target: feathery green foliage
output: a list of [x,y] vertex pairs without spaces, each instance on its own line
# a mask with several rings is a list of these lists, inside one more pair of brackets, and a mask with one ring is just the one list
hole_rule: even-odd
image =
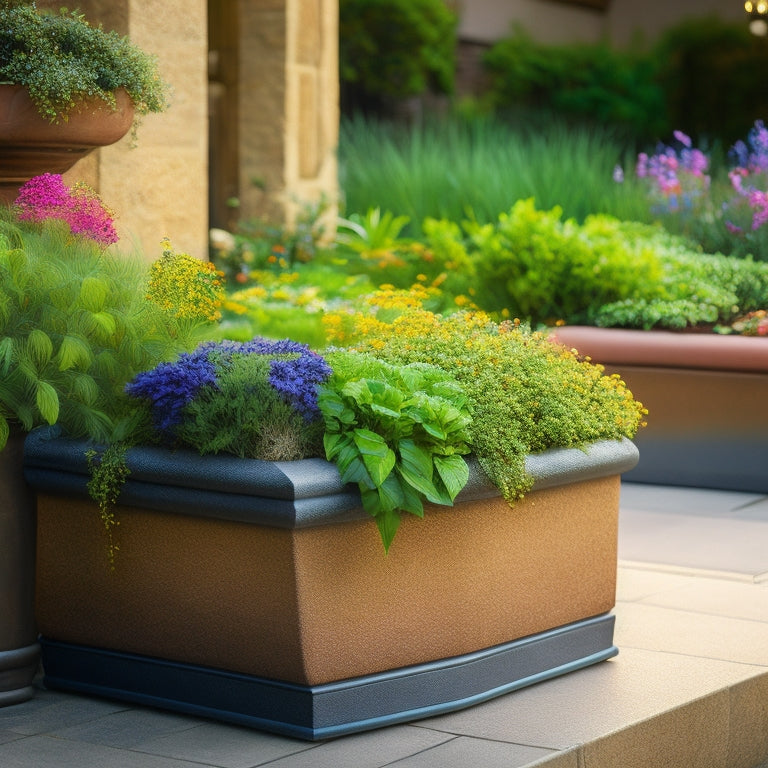
[[147,369],[192,342],[178,334],[177,324],[146,298],[147,268],[138,258],[104,251],[99,245],[86,238],[73,236],[62,222],[48,221],[41,224],[15,224],[7,214],[0,224],[0,449],[4,444],[12,422],[27,431],[41,424],[59,424],[66,434],[103,440],[113,435],[125,418],[123,387],[137,372]]

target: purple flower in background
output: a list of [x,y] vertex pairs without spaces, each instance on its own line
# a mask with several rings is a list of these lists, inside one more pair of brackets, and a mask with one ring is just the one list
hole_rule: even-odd
[[700,203],[704,192],[710,188],[710,178],[708,174],[709,158],[700,150],[693,147],[691,138],[681,131],[677,130],[673,133],[676,143],[675,147],[658,143],[655,154],[650,156],[646,153],[638,153],[635,171],[638,178],[646,179],[652,202],[652,210],[661,214],[669,213],[691,215]]

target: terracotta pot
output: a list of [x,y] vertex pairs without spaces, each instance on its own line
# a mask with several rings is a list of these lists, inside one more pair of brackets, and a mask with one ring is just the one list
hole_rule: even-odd
[[18,703],[31,698],[33,694],[32,681],[39,668],[40,648],[37,639],[34,610],[35,548],[35,497],[23,478],[23,456],[24,434],[14,432],[0,455],[0,589],[0,706]]
[[649,410],[648,425],[634,438],[640,453],[639,464],[624,478],[631,481],[764,493],[768,492],[768,474],[764,466],[768,453],[768,412],[764,405],[768,389],[768,339],[753,337],[567,326],[555,331],[553,335],[561,342],[605,366],[607,372],[620,375],[634,395]]
[[133,122],[134,110],[130,97],[123,89],[116,92],[117,108],[113,109],[100,99],[86,100],[66,121],[52,123],[40,115],[25,87],[14,85],[0,85],[0,200],[11,204],[17,196],[19,187],[30,178],[43,173],[63,173],[96,148],[114,143],[125,135]]
[[553,451],[529,458],[529,468],[537,479],[535,490],[511,509],[476,468],[453,508],[430,507],[422,521],[407,514],[388,554],[383,551],[374,522],[361,510],[357,490],[341,484],[335,466],[321,460],[275,463],[145,449],[129,453],[130,476],[119,507],[119,551],[114,572],[110,572],[97,511],[83,491],[87,477],[82,444],[48,439],[39,431],[27,439],[26,474],[38,495],[39,542],[37,603],[47,685],[164,706],[309,739],[335,736],[457,709],[615,655],[613,640],[619,475],[638,460],[631,441],[597,443],[588,450]]

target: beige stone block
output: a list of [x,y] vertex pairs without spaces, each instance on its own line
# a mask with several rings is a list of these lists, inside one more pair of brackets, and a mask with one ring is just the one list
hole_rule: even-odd
[[321,61],[323,50],[322,19],[321,15],[323,10],[322,0],[298,0],[297,6],[298,14],[296,21],[296,60],[299,64],[312,67],[318,67]]
[[[463,711],[425,720],[424,726],[453,733],[562,750],[575,748],[674,710],[690,702],[714,694],[756,676],[754,667],[725,661],[635,649],[617,644],[621,650],[616,658],[510,694]],[[646,766],[667,766],[649,761]],[[625,768],[619,761],[610,768]]]
[[[624,603],[617,618],[615,640],[617,646],[669,652],[694,657],[726,660],[742,664],[768,668],[768,623],[744,620],[634,603]],[[753,673],[760,671],[751,666]]]
[[735,768],[726,762],[729,718],[729,692],[724,691],[702,698],[586,745],[583,749],[584,764],[592,768],[647,768],[657,766],[665,768]]
[[649,602],[656,602],[663,599],[663,595],[680,590],[684,590],[693,585],[711,585],[721,583],[713,579],[654,570],[648,570],[619,564],[617,579],[617,602],[638,602],[649,598]]
[[304,71],[299,74],[299,102],[298,135],[299,173],[302,178],[309,179],[315,178],[319,172],[321,163],[320,152],[322,144],[322,124],[319,119],[318,110],[317,78],[314,72]]
[[730,768],[752,768],[762,761],[768,759],[768,675],[763,675],[747,680],[732,688],[730,692],[730,728],[726,766]]
[[750,582],[710,579],[694,578],[679,583],[678,587],[649,595],[642,600],[644,604],[757,622],[762,622],[768,625],[768,583],[757,584]]

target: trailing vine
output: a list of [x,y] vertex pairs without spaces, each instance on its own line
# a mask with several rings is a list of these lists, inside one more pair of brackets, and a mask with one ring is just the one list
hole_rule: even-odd
[[115,507],[123,486],[130,472],[126,462],[128,444],[124,442],[117,442],[111,444],[100,453],[92,448],[85,453],[91,477],[87,485],[90,496],[98,504],[100,516],[107,538],[107,553],[110,569],[114,570],[116,555],[120,548],[115,537],[115,528],[120,524],[115,514]]

